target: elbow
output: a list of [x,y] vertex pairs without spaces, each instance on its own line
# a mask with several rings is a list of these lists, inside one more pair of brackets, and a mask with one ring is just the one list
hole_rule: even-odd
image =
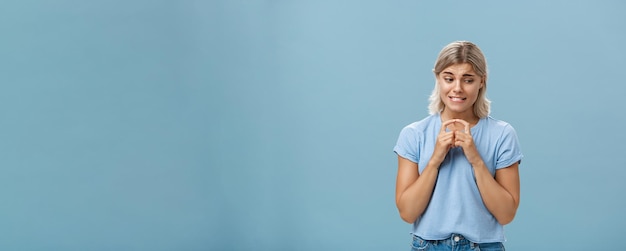
[[496,219],[500,225],[506,225],[510,223],[514,220],[519,204],[519,202],[516,202],[512,207],[505,209],[501,210],[500,212],[496,218]]
[[503,226],[508,224],[512,222],[513,221],[515,217],[515,213],[511,213],[511,214],[501,216],[496,219],[497,220],[499,224],[503,225]]
[[400,216],[402,220],[410,224],[413,224],[417,220],[417,216],[408,214],[406,212],[400,211]]
[[503,226],[508,224],[513,221],[513,218],[508,218],[506,219],[498,219],[498,223]]
[[419,217],[421,213],[419,213],[413,208],[407,207],[405,204],[404,206],[399,199],[397,200],[396,201],[396,206],[398,210],[401,219],[407,223],[412,224],[416,223],[415,222]]

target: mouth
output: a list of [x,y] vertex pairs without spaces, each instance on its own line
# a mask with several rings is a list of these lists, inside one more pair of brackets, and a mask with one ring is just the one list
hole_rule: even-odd
[[459,102],[463,101],[467,99],[466,97],[461,97],[449,96],[449,98],[450,100],[455,102]]

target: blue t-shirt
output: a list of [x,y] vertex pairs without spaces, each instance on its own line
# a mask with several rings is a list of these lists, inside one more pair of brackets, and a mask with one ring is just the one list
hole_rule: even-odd
[[[423,214],[417,219],[413,225],[412,233],[424,239],[431,240],[439,240],[449,238],[453,233],[462,235],[474,243],[505,242],[503,227],[488,210],[483,202],[477,186],[473,170],[460,147],[450,149],[440,167],[435,187],[429,204]],[[516,133],[512,126],[505,122],[494,119],[490,117],[480,118],[478,123],[470,129],[477,149],[488,169],[494,177],[497,169],[505,168],[521,160],[523,156],[520,149]],[[442,122],[439,114],[434,114],[403,128],[400,134],[394,151],[400,156],[418,164],[419,173],[422,173],[433,153],[436,140],[440,130]]]

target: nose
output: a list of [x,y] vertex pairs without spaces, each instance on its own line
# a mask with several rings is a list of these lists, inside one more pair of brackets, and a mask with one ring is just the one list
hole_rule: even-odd
[[455,92],[462,92],[461,84],[461,80],[456,80],[454,83],[454,85],[452,90]]

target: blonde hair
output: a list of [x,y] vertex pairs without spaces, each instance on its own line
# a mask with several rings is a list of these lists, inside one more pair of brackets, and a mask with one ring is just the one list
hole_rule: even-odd
[[[478,46],[468,41],[455,41],[444,47],[439,54],[433,70],[436,79],[442,71],[450,65],[468,63],[472,66],[475,73],[482,78],[484,84],[482,88],[480,88],[477,99],[473,106],[474,113],[477,117],[482,118],[488,116],[490,112],[490,105],[491,101],[487,99],[486,95],[487,83],[487,63],[483,54]],[[431,115],[443,111],[445,106],[441,98],[437,81],[435,81],[435,86],[429,98],[430,103],[428,108]]]

